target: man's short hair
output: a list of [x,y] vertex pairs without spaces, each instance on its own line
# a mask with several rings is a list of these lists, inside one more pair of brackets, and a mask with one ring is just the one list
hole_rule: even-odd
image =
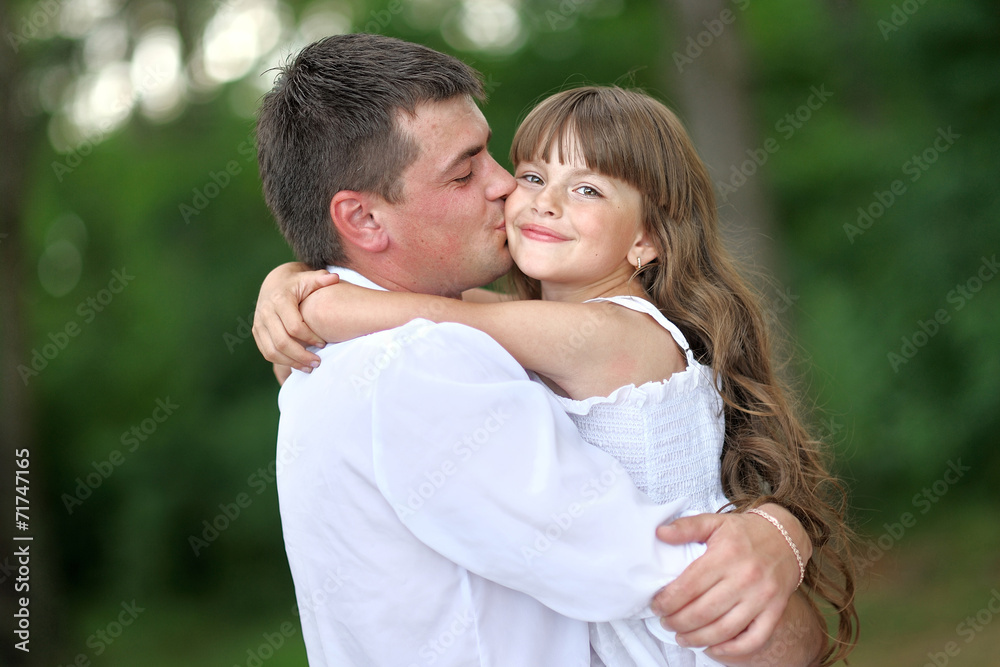
[[285,237],[300,260],[315,269],[345,261],[344,251],[330,218],[329,205],[334,194],[344,189],[374,194],[394,204],[402,201],[402,172],[416,159],[419,149],[413,139],[402,131],[397,120],[400,110],[413,114],[420,103],[447,100],[464,94],[481,101],[484,97],[480,73],[455,58],[417,44],[379,35],[351,34],[327,37],[304,48],[290,63],[281,68],[273,89],[263,97],[256,128],[258,158],[265,199]]

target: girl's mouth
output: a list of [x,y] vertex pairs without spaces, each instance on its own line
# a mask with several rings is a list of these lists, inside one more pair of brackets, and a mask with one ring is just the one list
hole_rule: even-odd
[[519,227],[520,233],[526,238],[537,241],[554,243],[557,242],[564,242],[570,240],[569,238],[561,235],[546,227],[534,224],[529,224]]

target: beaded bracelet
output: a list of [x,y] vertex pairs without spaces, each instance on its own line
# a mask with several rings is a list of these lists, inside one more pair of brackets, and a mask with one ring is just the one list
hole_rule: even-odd
[[754,508],[747,511],[758,515],[765,519],[776,527],[780,532],[792,550],[794,554],[799,567],[800,575],[799,581],[796,587],[796,591],[804,580],[805,566],[801,558],[799,550],[786,530],[778,520],[771,515],[760,509]]

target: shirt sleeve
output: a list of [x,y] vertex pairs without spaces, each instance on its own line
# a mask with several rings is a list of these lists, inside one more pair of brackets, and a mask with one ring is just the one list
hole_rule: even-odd
[[543,387],[531,381],[514,359],[486,334],[458,324],[430,324],[420,319],[396,330],[372,385],[375,482],[404,525],[421,541],[450,560],[483,577],[529,595],[565,616],[592,622],[654,616],[648,607],[651,597],[705,550],[704,544],[668,545],[655,538],[656,526],[684,514],[686,500],[657,506],[639,491],[616,459],[585,442],[553,397]]

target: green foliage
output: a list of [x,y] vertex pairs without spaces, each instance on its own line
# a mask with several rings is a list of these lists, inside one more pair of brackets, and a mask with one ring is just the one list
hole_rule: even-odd
[[[799,343],[812,354],[811,364],[822,372],[818,395],[827,411],[845,417],[849,435],[840,456],[853,472],[858,493],[870,503],[892,504],[882,493],[885,488],[907,491],[936,477],[951,457],[976,462],[976,472],[965,484],[984,485],[1000,464],[991,442],[997,426],[996,396],[1000,396],[995,342],[1000,334],[995,314],[1000,296],[989,265],[1000,244],[995,178],[989,155],[1000,141],[994,117],[987,111],[999,101],[994,78],[986,74],[1000,67],[995,38],[997,19],[986,2],[927,3],[884,40],[878,22],[889,19],[900,3],[826,4],[826,15],[792,23],[779,17],[802,11],[795,3],[771,3],[750,12],[759,116],[765,123],[794,109],[811,85],[826,84],[834,94],[774,157],[770,177],[792,283],[801,291],[796,321]],[[981,268],[986,279],[978,292]],[[968,296],[955,289],[966,284]]]
[[[248,334],[257,290],[268,269],[291,258],[262,201],[250,136],[252,122],[232,110],[246,105],[247,88],[235,82],[165,125],[136,119],[101,143],[66,174],[52,165],[67,163],[41,136],[30,163],[24,226],[28,346],[23,363],[74,322],[80,329],[28,384],[54,557],[74,609],[87,605],[100,623],[105,600],[178,598],[202,608],[210,598],[221,615],[268,606],[279,623],[292,602],[273,481],[268,481],[277,425],[276,384]],[[826,86],[833,94],[757,173],[775,205],[783,280],[796,295],[792,326],[812,397],[834,419],[838,464],[852,486],[863,524],[913,506],[911,498],[958,459],[974,468],[951,492],[948,502],[1000,506],[992,480],[999,475],[1000,391],[1000,280],[984,279],[1000,246],[1000,203],[996,182],[1000,56],[998,14],[989,0],[924,3],[894,31],[882,33],[899,2],[805,3],[785,1],[749,4],[733,25],[747,43],[751,98],[760,139],[781,135],[777,124],[806,101],[812,86]],[[525,43],[511,55],[458,54],[483,72],[492,97],[485,111],[495,133],[492,150],[504,159],[516,124],[540,96],[582,83],[639,85],[672,103],[674,93],[663,86],[672,65],[663,10],[652,2],[554,2],[524,3]],[[83,220],[82,277],[70,293],[56,297],[43,290],[35,269],[68,214]],[[197,556],[189,541],[243,493],[253,501]],[[449,51],[436,24],[421,30],[398,18],[387,31]],[[36,63],[65,57],[66,40],[30,44]],[[67,509],[63,498],[94,473],[100,480],[89,496]],[[196,34],[204,12],[176,2],[186,33]],[[81,620],[69,631],[68,650],[83,643],[89,628]],[[105,480],[97,471],[117,450],[124,460]],[[115,270],[135,277],[118,293],[109,292]],[[155,421],[158,398],[178,406],[165,420]],[[356,22],[382,5],[354,2]],[[98,310],[87,303],[106,290],[113,297]],[[174,612],[170,627],[196,627]],[[872,218],[866,229],[859,227],[859,207]],[[912,162],[927,151],[926,170]]]

